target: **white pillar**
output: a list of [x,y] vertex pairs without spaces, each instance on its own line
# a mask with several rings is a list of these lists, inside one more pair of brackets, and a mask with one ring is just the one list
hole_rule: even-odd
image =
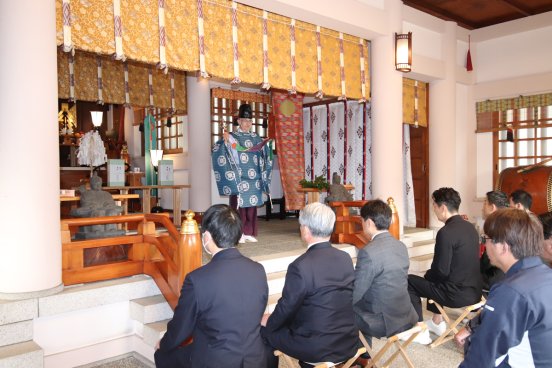
[[210,93],[208,80],[194,77],[187,77],[187,93],[189,144],[189,151],[192,159],[190,163],[190,209],[194,211],[203,212],[211,205],[211,138]]
[[0,298],[10,298],[27,297],[26,293],[35,292],[47,293],[59,290],[61,285],[61,250],[60,227],[58,125],[57,118],[57,71],[55,1],[20,0],[22,1],[0,1],[0,109],[4,118],[0,126],[0,201],[1,205],[0,218],[1,249],[0,266]]
[[[429,94],[429,134],[430,138],[429,153],[430,166],[429,187],[430,194],[435,190],[441,187],[456,187],[456,161],[456,76],[456,22],[445,22],[445,32],[442,37],[443,62],[445,67],[445,78],[430,83]],[[436,227],[442,225],[430,210],[430,227]]]
[[386,201],[389,196],[393,197],[398,210],[400,219],[404,218],[403,181],[404,181],[402,155],[402,73],[395,70],[394,61],[394,32],[401,32],[402,26],[402,2],[397,0],[387,0],[385,4],[387,13],[389,17],[389,26],[388,33],[373,40],[371,49],[372,61],[372,123],[373,127],[372,144],[373,164],[372,180],[374,197]]

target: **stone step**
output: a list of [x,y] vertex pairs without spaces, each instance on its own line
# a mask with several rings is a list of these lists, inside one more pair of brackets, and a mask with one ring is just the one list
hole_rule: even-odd
[[33,339],[33,320],[24,321],[7,324],[0,326],[0,346],[4,346],[24,342],[29,341]]
[[77,285],[67,287],[61,292],[57,294],[45,297],[39,298],[39,305],[40,317],[50,316],[78,310],[121,302],[155,295],[159,295],[159,290],[152,278],[144,274],[135,276]]
[[410,259],[410,264],[409,273],[417,273],[424,272],[430,268],[433,258],[433,254],[428,254],[420,256],[414,257]]
[[435,240],[431,239],[429,240],[415,241],[412,245],[412,246],[407,248],[409,256],[409,258],[411,258],[434,253]]
[[35,297],[31,299],[19,300],[14,301],[0,300],[0,326],[6,324],[30,320],[38,316],[38,301]]
[[144,324],[142,332],[142,336],[143,340],[147,345],[155,347],[159,341],[165,333],[167,329],[167,325],[170,320],[165,320],[156,322]]
[[0,368],[43,368],[43,351],[40,346],[33,341],[24,342],[1,347],[0,348]]
[[173,312],[166,300],[161,294],[153,296],[136,299],[130,301],[130,314],[131,318],[144,324],[170,319],[172,318]]
[[413,228],[405,227],[403,231],[403,235],[402,240],[404,244],[408,247],[412,246],[414,242],[434,239],[434,231],[430,229],[417,228]]

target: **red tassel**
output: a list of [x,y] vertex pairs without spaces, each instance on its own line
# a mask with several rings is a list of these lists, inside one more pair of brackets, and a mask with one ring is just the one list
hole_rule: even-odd
[[470,53],[471,45],[471,36],[469,36],[469,45],[467,54],[466,67],[467,71],[472,71],[473,69],[473,67],[471,57],[471,51]]

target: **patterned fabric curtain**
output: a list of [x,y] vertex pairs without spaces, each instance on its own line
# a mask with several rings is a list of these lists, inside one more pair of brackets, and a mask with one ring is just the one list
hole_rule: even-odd
[[427,127],[427,118],[428,114],[427,109],[427,97],[428,83],[405,78],[403,78],[403,123],[418,126]]
[[304,193],[297,192],[300,180],[304,178],[304,167],[303,132],[302,109],[303,96],[279,92],[273,92],[272,99],[274,117],[275,133],[282,187],[284,192],[286,210],[299,210],[303,208],[305,203],[305,198]]
[[[103,0],[86,1],[56,0],[57,43],[65,52],[76,49],[109,56],[114,55],[117,60],[132,60],[174,70],[199,71],[205,76],[210,75],[229,80],[300,92],[307,93],[320,92],[327,96],[366,100],[370,98],[369,60],[370,42],[346,34],[341,37],[338,31],[322,28],[317,34],[317,26],[276,14],[266,13],[266,27],[263,21],[263,10],[225,0],[145,0],[137,1]],[[266,58],[267,67],[266,81],[263,75]],[[321,76],[321,91],[318,83]],[[316,49],[320,39],[320,50]]]
[[[84,101],[98,101],[98,58],[101,58],[102,82],[102,102],[112,104],[123,104],[127,102],[125,98],[125,72],[124,63],[105,56],[101,57],[90,53],[80,52],[75,53],[73,66],[75,91],[71,97],[70,88],[71,75],[70,70],[70,54],[58,50],[58,97],[64,99],[72,99]],[[144,64],[129,62],[128,67],[129,104],[145,107],[150,105],[148,82],[148,70],[152,67]],[[167,108],[172,108],[170,74],[156,68],[152,73],[154,107]],[[186,79],[184,72],[174,72],[174,91],[175,95],[174,108],[178,111],[185,114],[187,112]]]
[[526,108],[544,107],[552,105],[552,92],[543,94],[528,96],[521,96],[514,98],[494,100],[489,100],[478,102],[476,104],[477,130],[476,133],[494,131],[508,128],[505,126],[499,128],[499,117],[500,113],[511,110]]
[[329,182],[334,171],[341,176],[343,182],[354,186],[353,199],[368,199],[372,197],[371,150],[371,117],[370,104],[361,104],[355,101],[346,101],[303,108],[303,122],[305,137],[304,143],[305,157],[305,179],[312,180],[317,176],[324,176]]
[[403,124],[403,165],[404,181],[403,186],[405,217],[403,221],[403,226],[416,227],[416,217],[413,182],[412,176],[410,142],[410,125],[406,124]]

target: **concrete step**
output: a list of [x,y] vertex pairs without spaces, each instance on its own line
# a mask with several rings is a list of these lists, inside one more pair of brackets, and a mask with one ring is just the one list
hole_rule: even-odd
[[0,346],[4,346],[24,342],[29,341],[33,339],[33,320],[24,321],[7,324],[0,326]]
[[418,273],[427,271],[431,266],[431,265],[433,258],[433,254],[427,254],[420,256],[414,257],[410,259],[410,264],[409,273]]
[[156,322],[144,324],[142,332],[143,336],[142,335],[143,340],[147,345],[155,347],[161,338],[162,338],[166,331],[169,320],[165,320]]
[[429,240],[415,241],[412,245],[412,246],[407,248],[409,256],[409,258],[411,258],[434,253],[435,240],[431,239]]
[[33,341],[24,342],[1,347],[0,348],[0,368],[43,368],[43,351],[40,346]]
[[430,229],[417,228],[413,228],[405,227],[403,231],[403,235],[402,240],[404,244],[408,247],[412,246],[414,242],[434,239],[434,231]]
[[9,324],[17,322],[25,321],[30,320],[38,316],[38,301],[35,297],[34,299],[18,300],[14,301],[0,300],[0,325]]
[[136,299],[130,301],[130,314],[131,318],[144,324],[170,319],[172,318],[173,312],[166,300],[161,294],[153,296]]

